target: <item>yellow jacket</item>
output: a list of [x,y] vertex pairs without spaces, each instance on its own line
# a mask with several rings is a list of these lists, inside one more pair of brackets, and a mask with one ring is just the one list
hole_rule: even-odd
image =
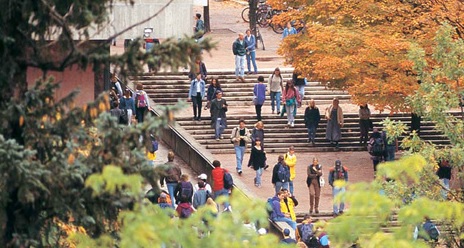
[[286,153],[284,156],[284,160],[288,167],[289,167],[290,173],[290,181],[293,181],[296,175],[295,168],[297,161],[296,154],[290,155],[290,153]]
[[[289,213],[290,214],[290,218],[294,221],[296,221],[296,215],[294,210],[295,204],[292,198],[288,197],[287,198],[287,205],[284,200],[283,198],[280,202],[281,212],[285,214],[285,213]],[[288,208],[287,206],[288,203]]]

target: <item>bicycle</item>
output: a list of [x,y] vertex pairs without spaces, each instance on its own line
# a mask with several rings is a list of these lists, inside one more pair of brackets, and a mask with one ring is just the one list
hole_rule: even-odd
[[259,30],[259,29],[256,25],[256,48],[258,48],[258,42],[261,42],[262,48],[264,51],[265,49],[265,47],[263,37]]
[[[268,8],[272,10],[271,6],[265,3],[265,1],[260,1],[258,7],[257,5],[256,13],[255,13],[257,17],[262,13],[264,13],[268,12]],[[244,21],[248,23],[250,15],[249,10],[251,8],[247,7],[243,9],[241,13],[241,16]],[[272,16],[271,17],[272,19]]]

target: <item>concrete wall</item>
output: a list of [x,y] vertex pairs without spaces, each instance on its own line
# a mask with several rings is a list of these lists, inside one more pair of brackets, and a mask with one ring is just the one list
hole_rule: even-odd
[[[133,28],[117,38],[117,40],[137,38],[142,37],[144,28],[153,28],[152,37],[164,39],[171,37],[179,38],[184,36],[184,34],[193,35],[194,18],[193,7],[193,0],[174,0],[169,6],[156,17],[145,23]],[[110,23],[100,34],[93,35],[91,39],[106,39],[116,33],[121,31],[126,28],[153,15],[169,2],[169,0],[134,0],[134,5],[120,1],[116,1],[113,5],[109,15]]]

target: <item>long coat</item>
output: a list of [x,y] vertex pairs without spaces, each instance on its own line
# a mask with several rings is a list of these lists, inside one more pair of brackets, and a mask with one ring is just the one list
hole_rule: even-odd
[[215,127],[216,122],[217,118],[221,118],[221,122],[224,126],[226,129],[227,125],[226,114],[227,108],[227,104],[225,99],[221,98],[221,99],[219,102],[218,99],[213,99],[211,102],[211,106],[210,111],[211,115],[211,119],[213,127]]

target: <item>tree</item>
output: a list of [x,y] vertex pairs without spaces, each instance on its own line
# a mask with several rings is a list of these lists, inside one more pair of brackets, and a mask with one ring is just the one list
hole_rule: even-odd
[[[306,74],[310,79],[323,82],[331,87],[346,89],[352,96],[352,100],[356,103],[369,103],[379,110],[387,110],[391,112],[409,110],[409,106],[403,101],[418,88],[416,76],[412,69],[413,64],[407,54],[412,44],[416,43],[424,48],[426,59],[429,63],[426,70],[431,70],[435,65],[431,59],[431,50],[434,45],[433,38],[440,25],[446,21],[455,28],[453,32],[456,37],[463,38],[462,11],[464,4],[459,0],[445,1],[430,1],[426,0],[412,1],[349,1],[343,0],[329,1],[294,1],[286,3],[292,8],[273,21],[303,20],[306,24],[305,33],[283,40],[278,53],[286,57],[286,62]],[[282,4],[282,0],[273,0],[271,4]]]
[[[464,122],[450,113],[450,109],[454,109],[460,104],[461,92],[455,90],[448,80],[455,80],[462,77],[461,58],[464,51],[464,44],[462,39],[457,39],[455,35],[455,28],[450,25],[445,25],[438,30],[435,40],[436,46],[432,53],[431,57],[435,66],[432,70],[428,70],[424,49],[417,45],[407,54],[414,63],[414,71],[422,82],[416,92],[405,101],[415,112],[420,113],[425,120],[436,122],[436,128],[450,139],[451,146],[439,147],[421,140],[415,133],[403,139],[402,145],[405,150],[403,157],[398,161],[383,163],[379,165],[375,181],[370,184],[361,184],[351,185],[346,196],[347,201],[350,205],[350,211],[335,220],[327,228],[335,245],[358,243],[361,247],[429,247],[427,243],[421,240],[413,241],[412,236],[415,227],[424,221],[426,217],[431,219],[440,226],[441,232],[440,243],[447,247],[464,247],[464,218],[462,214],[464,210],[464,196],[463,192],[464,170],[464,153],[462,149],[464,142],[464,138],[462,134]],[[453,169],[455,181],[461,184],[460,188],[448,190],[448,200],[443,200],[441,192],[444,188],[435,173],[440,160],[448,160]],[[387,119],[384,124],[388,136],[397,136],[405,132],[406,126],[400,122],[393,122]],[[398,227],[391,227],[392,233],[387,235],[383,229],[392,218],[397,218]]]
[[[104,26],[113,1],[101,0],[93,1],[12,1],[0,0],[0,7],[4,10],[0,20],[0,54],[2,61],[0,68],[0,198],[0,243],[8,247],[58,247],[63,241],[62,226],[74,227],[95,238],[116,231],[120,211],[133,209],[139,192],[125,190],[128,186],[142,184],[134,176],[142,176],[147,183],[156,180],[157,174],[152,172],[145,159],[145,148],[149,145],[139,141],[139,137],[148,142],[150,134],[157,132],[171,120],[170,114],[156,118],[148,117],[147,121],[134,127],[122,129],[114,118],[107,113],[109,106],[108,96],[104,94],[94,101],[81,108],[73,106],[77,91],[59,100],[54,98],[58,84],[46,74],[50,71],[62,71],[71,65],[85,68],[91,64],[96,72],[109,63],[119,67],[123,73],[139,73],[143,65],[149,63],[175,68],[193,63],[202,50],[209,51],[212,45],[209,39],[197,44],[190,36],[180,40],[169,39],[156,47],[151,53],[142,52],[140,39],[131,43],[126,53],[119,56],[112,56],[108,53],[111,36],[106,43],[93,42],[88,37],[91,28]],[[110,193],[96,195],[84,183],[94,173],[102,173],[108,165],[116,166],[132,180],[121,181],[128,183]],[[38,79],[34,87],[29,90],[25,75],[29,66],[43,70],[43,77]],[[166,113],[177,110],[178,106],[161,109]]]

